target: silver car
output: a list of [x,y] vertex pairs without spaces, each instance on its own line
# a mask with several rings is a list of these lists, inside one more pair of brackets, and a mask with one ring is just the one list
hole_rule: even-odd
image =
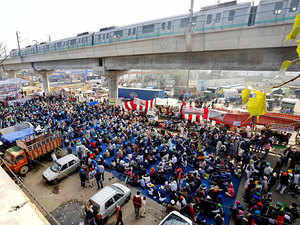
[[178,212],[177,211],[173,211],[167,215],[159,224],[160,225],[193,225],[193,222],[188,218],[184,216]]
[[48,182],[51,183],[57,183],[58,181],[74,172],[78,169],[80,165],[80,161],[79,158],[72,154],[69,154],[61,158],[54,162],[52,166],[45,170],[43,174],[43,178]]
[[115,213],[116,209],[116,205],[120,206],[124,204],[130,200],[131,194],[131,190],[125,186],[119,183],[115,183],[109,186],[106,186],[90,198],[90,202],[99,209],[99,211],[98,215],[101,214],[103,220],[105,220]]

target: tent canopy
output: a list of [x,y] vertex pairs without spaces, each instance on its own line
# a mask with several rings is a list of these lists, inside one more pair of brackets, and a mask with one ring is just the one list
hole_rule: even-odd
[[180,106],[181,104],[177,99],[171,98],[156,98],[155,101],[156,101],[155,104],[157,105],[172,106],[177,107],[175,106]]
[[34,134],[35,133],[33,128],[31,127],[32,128],[28,128],[17,131],[10,133],[4,134],[1,138],[1,140],[5,143],[12,143],[18,140],[22,139],[26,137]]
[[33,128],[33,125],[31,123],[27,122],[23,122],[23,123],[16,124],[16,125],[1,129],[0,131],[0,135],[4,135],[10,133],[11,133],[25,129],[29,128]]

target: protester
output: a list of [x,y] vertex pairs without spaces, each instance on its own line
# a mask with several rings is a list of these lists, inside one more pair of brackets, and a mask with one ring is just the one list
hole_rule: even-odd
[[116,205],[116,225],[124,225],[122,218],[122,211],[119,205]]
[[[102,104],[90,106],[87,102],[83,102],[58,95],[53,96],[37,97],[23,104],[17,104],[7,107],[2,107],[0,113],[1,124],[2,128],[22,122],[27,121],[31,122],[35,127],[39,126],[52,133],[60,132],[64,140],[64,147],[78,156],[81,161],[81,167],[79,173],[81,186],[86,188],[86,181],[96,178],[98,189],[103,188],[104,173],[105,169],[112,170],[127,178],[127,183],[142,189],[149,196],[162,204],[168,205],[166,211],[178,210],[183,212],[193,220],[203,224],[203,218],[214,218],[216,224],[224,223],[226,215],[224,208],[229,207],[226,203],[236,197],[237,186],[234,180],[242,178],[246,178],[245,195],[246,205],[237,207],[235,212],[236,222],[241,223],[247,222],[260,223],[265,217],[282,222],[283,215],[291,221],[295,221],[299,215],[295,212],[298,207],[296,203],[290,207],[273,206],[271,191],[277,191],[273,187],[277,186],[279,192],[283,195],[291,193],[296,196],[299,189],[298,153],[289,148],[285,151],[273,167],[268,159],[274,140],[271,134],[241,129],[235,129],[225,126],[183,121],[170,116],[165,124],[150,120],[144,113],[130,112],[123,112],[120,107],[111,106],[106,99]],[[136,218],[140,217],[140,211],[143,204],[140,192],[133,197]],[[169,115],[177,113],[170,108],[165,110]],[[86,211],[89,218],[91,209],[86,206]]]
[[133,199],[133,203],[135,212],[135,216],[137,219],[140,215],[140,209],[142,206],[142,198],[139,191],[138,190],[136,195],[134,195]]
[[143,196],[142,200],[142,204],[141,217],[145,217],[146,213],[146,200],[147,200],[146,196]]

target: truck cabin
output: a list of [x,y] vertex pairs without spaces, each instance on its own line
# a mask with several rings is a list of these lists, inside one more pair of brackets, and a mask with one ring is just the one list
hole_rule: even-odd
[[[20,147],[16,146],[15,146],[13,147],[12,147],[5,152],[4,157],[5,161],[9,164],[9,166],[13,167],[17,167],[18,165],[22,165],[27,164],[27,159],[25,155],[25,152]],[[16,171],[15,168],[14,171]]]

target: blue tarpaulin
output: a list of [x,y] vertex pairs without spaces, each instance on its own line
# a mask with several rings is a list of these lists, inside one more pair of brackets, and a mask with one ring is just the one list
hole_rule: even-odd
[[1,137],[1,141],[5,143],[12,143],[16,141],[17,140],[19,140],[31,135],[33,135],[35,133],[33,128],[28,128],[24,129],[14,132],[6,134],[5,134]]
[[89,102],[88,105],[91,106],[98,104],[98,101],[91,101],[93,102]]

